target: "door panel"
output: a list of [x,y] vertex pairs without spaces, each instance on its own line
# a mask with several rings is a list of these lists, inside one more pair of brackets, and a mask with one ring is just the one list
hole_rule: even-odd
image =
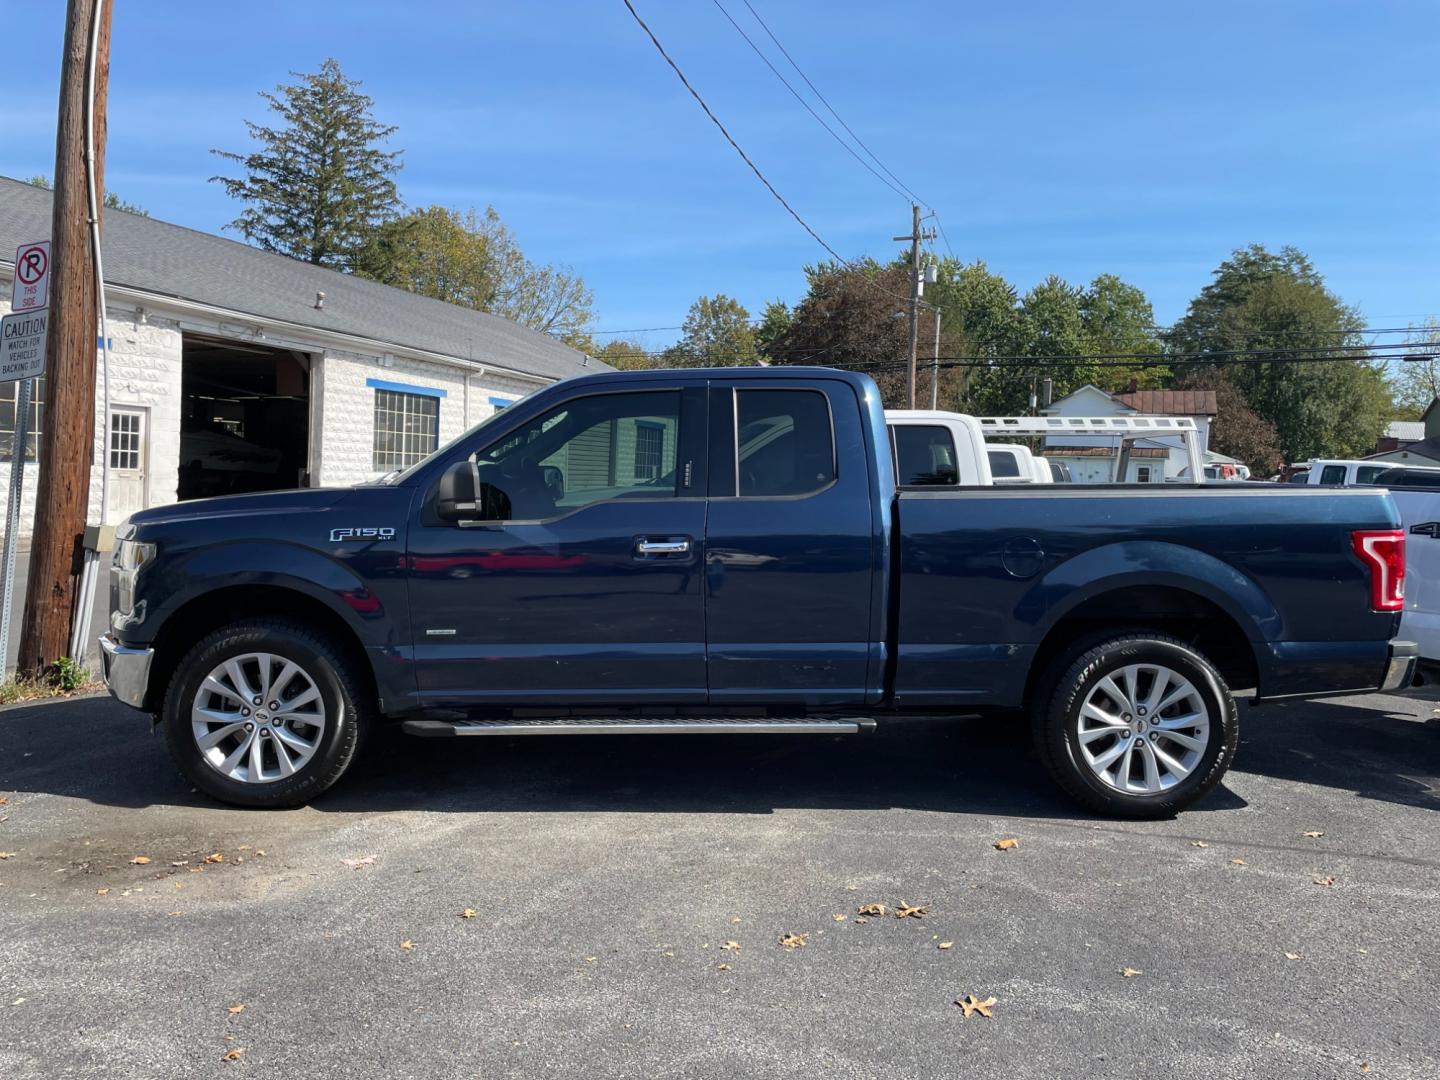
[[862,703],[872,697],[868,680],[877,643],[872,635],[871,588],[877,553],[872,528],[866,447],[857,400],[847,383],[785,383],[712,383],[710,508],[706,536],[706,616],[710,698],[712,702],[795,703],[816,706]]
[[109,524],[118,523],[130,515],[145,508],[147,503],[148,443],[148,408],[112,407],[107,452],[109,456]]
[[504,519],[449,526],[422,517],[410,534],[410,584],[418,690],[426,704],[455,706],[536,702],[577,704],[703,703],[706,692],[702,576],[706,508],[702,493],[686,484],[698,477],[705,425],[703,386],[691,390],[589,395],[567,402],[512,430],[476,455],[481,504]]

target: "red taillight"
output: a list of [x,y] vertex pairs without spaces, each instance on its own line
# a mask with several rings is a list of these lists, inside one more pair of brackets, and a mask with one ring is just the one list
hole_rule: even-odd
[[1404,579],[1406,566],[1404,533],[1398,530],[1362,531],[1352,532],[1352,546],[1355,553],[1371,570],[1371,607],[1377,611],[1400,611],[1404,605]]

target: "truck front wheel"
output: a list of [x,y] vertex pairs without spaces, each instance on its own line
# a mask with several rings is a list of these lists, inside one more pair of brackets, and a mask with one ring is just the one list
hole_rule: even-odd
[[167,743],[177,766],[196,787],[222,801],[240,806],[277,808],[302,805],[336,783],[352,761],[370,710],[354,661],[328,637],[304,625],[285,619],[246,619],[215,631],[198,642],[176,667],[163,706]]
[[1134,632],[1107,638],[1060,659],[1050,681],[1034,702],[1033,727],[1038,752],[1058,784],[1081,804],[1102,814],[1131,818],[1166,818],[1201,798],[1219,783],[1233,759],[1238,739],[1238,722],[1234,700],[1217,668],[1186,642],[1156,633]]

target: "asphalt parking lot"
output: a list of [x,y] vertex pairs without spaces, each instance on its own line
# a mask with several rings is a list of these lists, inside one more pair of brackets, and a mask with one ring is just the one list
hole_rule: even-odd
[[[1078,814],[1043,779],[1020,731],[997,722],[905,723],[868,738],[685,736],[444,741],[382,737],[340,789],[304,811],[258,812],[218,808],[183,784],[140,716],[101,697],[0,711],[0,1075],[8,1079],[73,1077],[785,1077],[1094,1076],[1437,1077],[1440,1066],[1440,714],[1431,700],[1373,696],[1247,708],[1237,768],[1203,806],[1169,822],[1115,823]],[[966,995],[996,999],[988,1019],[953,1004]],[[891,910],[862,922],[859,907],[875,902]],[[926,908],[920,917],[894,918],[899,903]]]

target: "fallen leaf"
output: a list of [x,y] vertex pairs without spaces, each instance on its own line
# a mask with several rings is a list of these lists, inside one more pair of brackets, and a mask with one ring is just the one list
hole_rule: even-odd
[[188,865],[188,860],[180,860],[178,861],[173,861],[169,864],[173,867],[179,867]]
[[953,946],[953,941],[946,941],[938,943],[937,948],[941,950],[950,950]]
[[0,797],[0,806],[8,805],[8,797]]
[[[341,863],[352,869],[358,869],[364,866],[372,865],[375,861],[375,857],[372,855],[351,859],[340,859]],[[258,855],[264,852],[257,852]]]
[[860,915],[869,916],[882,917],[887,913],[888,909],[884,904],[878,903],[871,903],[861,906],[858,910]]
[[1334,885],[1336,883],[1336,879],[1332,876],[1326,876],[1324,877],[1316,877],[1312,879],[1316,885],[1329,887]]
[[778,944],[787,949],[796,949],[805,946],[807,943],[808,934],[792,934],[783,935]]
[[148,865],[151,861],[150,857],[142,855],[138,855],[130,860],[131,864],[138,865]]
[[255,851],[255,855],[262,857],[266,855],[266,852],[263,850],[257,850]]
[[665,951],[661,953],[664,956],[673,958],[675,954],[673,951]]
[[469,908],[465,908],[459,913],[459,917],[463,919],[472,919],[476,917],[476,913],[475,909]]
[[1006,851],[1018,848],[1020,842],[1015,838],[1006,838],[995,841],[993,846],[997,849],[1002,851]]
[[902,902],[900,906],[895,913],[896,919],[902,919],[908,917],[920,918],[928,912],[928,908],[921,906],[912,906]]
[[835,922],[840,923],[847,922],[848,916],[844,914],[833,914],[832,918]]
[[225,857],[224,857],[223,853],[217,852],[203,858],[204,863],[215,864],[223,862]]
[[1123,978],[1132,978],[1143,974],[1143,971],[1126,966],[1119,971]]
[[594,956],[589,956],[584,958],[586,963],[592,963],[596,962],[598,958]]
[[1307,831],[1302,833],[1303,836],[1307,838],[1319,838],[1324,836],[1324,831]]
[[727,941],[721,945],[721,949],[726,951],[737,952],[741,950],[741,944],[735,941]]
[[399,948],[403,950],[413,950],[415,943],[408,938],[400,943]]
[[12,1007],[22,1004],[28,1000],[28,998],[21,996],[23,997],[18,997],[10,1003]]
[[1301,954],[1286,951],[1285,956],[1287,960],[1296,961],[1301,960]]
[[183,911],[175,910],[167,912],[168,917],[180,917],[184,915]]
[[97,895],[102,896],[108,895],[110,890],[107,886],[107,888],[101,888],[97,889]]
[[724,971],[731,970],[731,965],[723,962],[717,965],[717,970]]
[[863,916],[858,916],[855,920],[855,924],[864,924],[868,922],[868,919]]
[[222,1062],[233,1062],[239,1060],[245,1051],[244,1048],[236,1047],[226,1052],[221,1059]]
[[1359,1071],[1363,1073],[1367,1073],[1371,1072],[1371,1064],[1367,1061],[1363,1061],[1359,1067]]
[[238,1014],[244,1011],[246,1005],[242,1003],[234,1006],[227,1007],[227,1012],[231,1014]]
[[1192,846],[1198,848],[1207,848],[1211,845],[1204,841],[1195,840],[1197,841],[1192,841]]
[[983,1000],[976,998],[972,993],[963,998],[955,1000],[955,1004],[961,1007],[963,1011],[963,1018],[968,1019],[972,1014],[976,1013],[985,1018],[992,1018],[991,1007],[997,1003],[997,999],[992,996]]
[[730,921],[733,924],[738,924],[742,921],[741,917],[732,917]]
[[1232,865],[1241,866],[1247,865],[1243,858],[1233,858],[1229,861]]

